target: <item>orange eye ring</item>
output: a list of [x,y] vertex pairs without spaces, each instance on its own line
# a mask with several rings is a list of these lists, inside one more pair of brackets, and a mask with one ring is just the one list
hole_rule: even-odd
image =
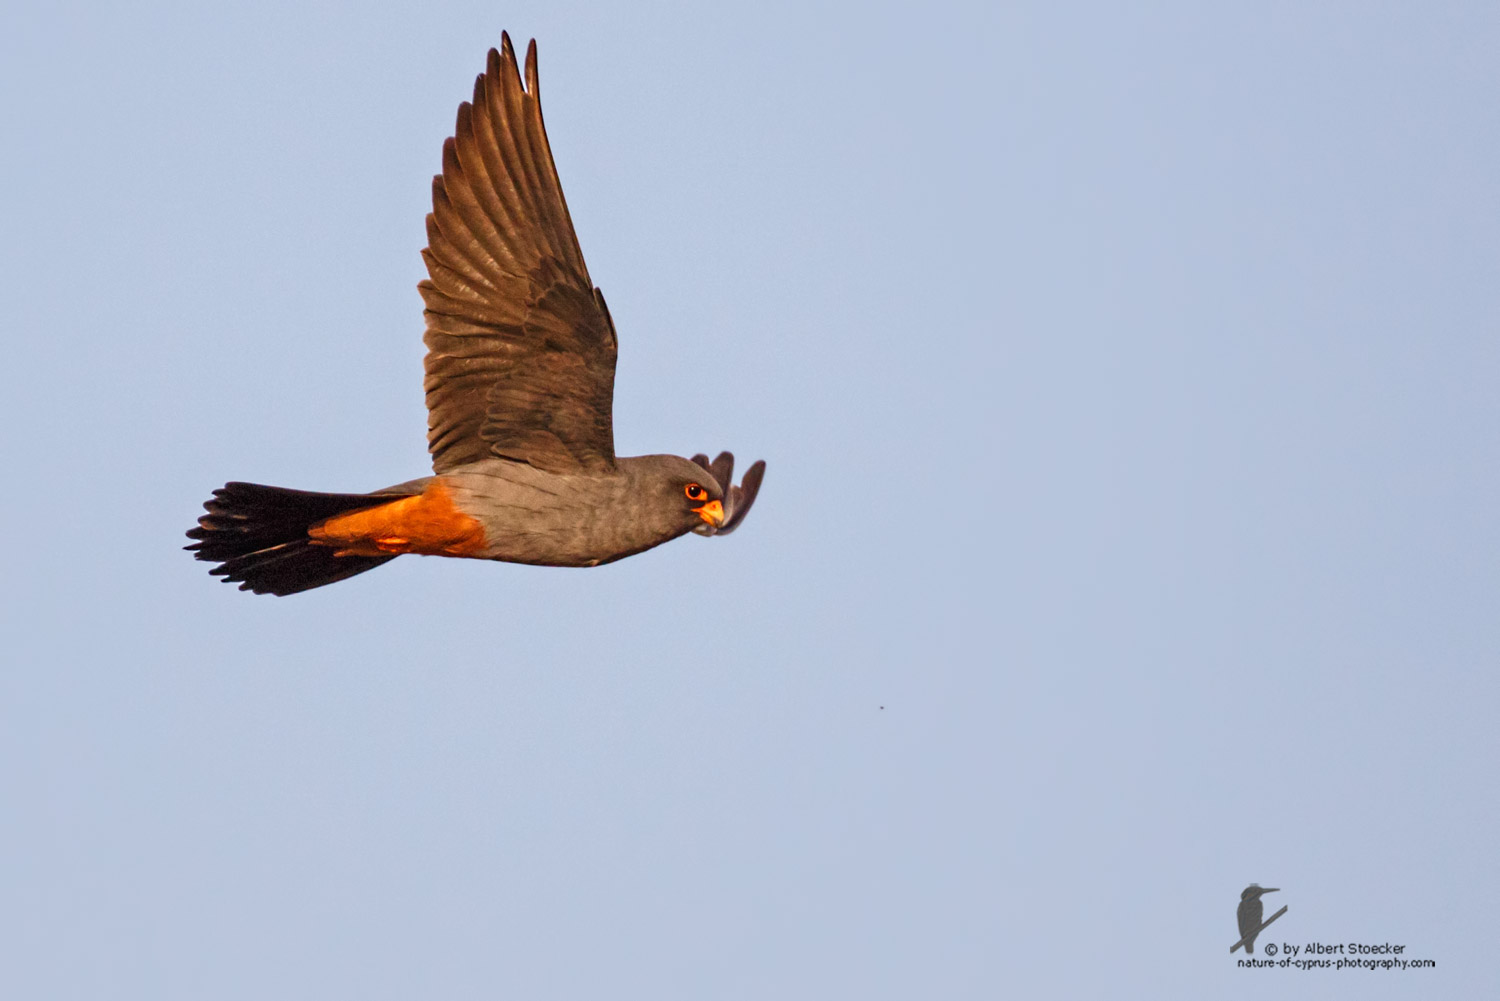
[[700,502],[708,500],[707,490],[697,483],[688,483],[684,489],[685,496],[691,501]]

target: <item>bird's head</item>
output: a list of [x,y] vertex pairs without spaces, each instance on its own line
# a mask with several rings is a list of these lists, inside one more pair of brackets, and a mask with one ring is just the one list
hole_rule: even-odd
[[680,534],[692,530],[704,530],[711,533],[726,523],[727,515],[724,493],[717,479],[704,468],[685,458],[668,455],[653,455],[626,460],[636,472],[637,488],[650,513],[648,517],[661,530]]
[[1259,898],[1262,894],[1273,892],[1279,892],[1279,888],[1263,888],[1258,885],[1253,883],[1242,891],[1241,901],[1246,901]]
[[705,454],[694,455],[692,462],[722,489],[723,493],[713,496],[721,498],[721,507],[712,513],[720,516],[716,522],[705,513],[701,523],[693,526],[693,531],[702,535],[722,535],[733,531],[744,520],[757,495],[765,472],[765,462],[761,459],[750,466],[738,486],[733,484],[734,458],[731,453],[722,452],[711,463]]
[[732,485],[733,457],[725,452],[711,463],[703,455],[690,459],[668,455],[643,456],[626,460],[641,496],[650,511],[649,518],[663,530],[691,531],[704,535],[727,534],[742,521],[757,494],[765,463],[759,461],[748,470],[740,486]]

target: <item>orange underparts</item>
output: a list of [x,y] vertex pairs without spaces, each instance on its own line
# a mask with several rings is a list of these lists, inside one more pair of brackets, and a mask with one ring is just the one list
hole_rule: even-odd
[[332,517],[310,527],[307,535],[317,543],[337,547],[336,556],[374,556],[409,553],[450,556],[470,556],[482,550],[487,542],[480,523],[456,507],[448,490],[439,480],[433,480],[420,495]]

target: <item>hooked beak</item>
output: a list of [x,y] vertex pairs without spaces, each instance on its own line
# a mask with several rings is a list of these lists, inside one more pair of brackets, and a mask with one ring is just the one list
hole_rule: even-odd
[[714,528],[721,527],[725,519],[723,505],[721,500],[713,500],[702,506],[693,509],[705,523]]

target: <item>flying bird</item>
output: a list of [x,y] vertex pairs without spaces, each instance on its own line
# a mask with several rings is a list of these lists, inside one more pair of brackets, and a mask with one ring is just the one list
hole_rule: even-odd
[[1264,907],[1261,897],[1264,893],[1279,892],[1279,888],[1262,888],[1252,883],[1242,891],[1241,902],[1237,909],[1237,923],[1247,954],[1253,954],[1255,939],[1261,929]]
[[611,409],[618,342],[610,313],[582,258],[546,136],[539,97],[535,40],[528,46],[523,79],[508,33],[476,82],[472,102],[460,103],[454,135],[444,143],[423,254],[429,277],[418,285],[425,304],[425,388],[433,475],[365,494],[319,493],[233,481],[214,492],[190,537],[196,558],[219,564],[209,572],[254,593],[293,594],[360,574],[405,553],[572,567],[597,566],[641,552],[690,532],[723,536],[739,526],[758,494],[766,464],[756,461],[734,487],[732,455],[616,457]]

